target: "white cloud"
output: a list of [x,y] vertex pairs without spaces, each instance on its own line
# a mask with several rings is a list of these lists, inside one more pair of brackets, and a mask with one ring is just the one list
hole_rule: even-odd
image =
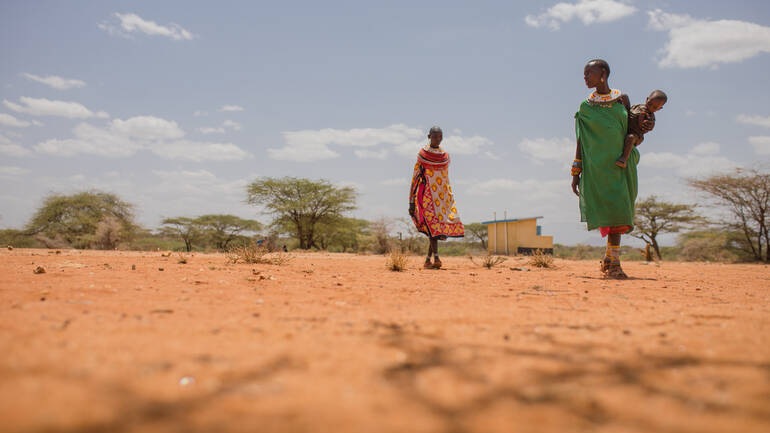
[[120,119],[113,120],[110,127],[112,131],[122,136],[148,140],[160,140],[175,139],[183,137],[184,133],[178,126],[176,122],[163,119],[151,116],[137,116],[124,121]]
[[230,120],[225,120],[222,125],[226,128],[230,128],[237,131],[241,129],[241,125],[237,122]]
[[212,134],[216,133],[221,134],[225,133],[225,129],[221,127],[213,128],[215,127],[200,127],[202,128],[198,128],[198,131],[204,134]]
[[542,201],[555,200],[559,198],[569,187],[567,181],[561,180],[539,180],[535,179],[517,180],[506,178],[496,178],[483,181],[473,181],[468,184],[467,189],[469,193],[485,196],[496,194],[512,193],[518,195],[522,199]]
[[[282,133],[286,145],[278,149],[267,149],[271,158],[301,162],[308,162],[339,157],[339,153],[331,149],[332,145],[348,147],[364,148],[354,150],[354,154],[360,158],[372,158],[383,159],[389,154],[390,150],[405,156],[414,157],[420,148],[427,143],[427,135],[425,131],[402,124],[396,124],[383,128],[356,128],[345,130],[328,128],[317,130],[286,131]],[[469,155],[481,153],[483,148],[492,144],[488,138],[478,136],[466,137],[455,135],[448,135],[442,143],[442,147],[451,154]]]
[[244,108],[240,106],[236,105],[224,105],[218,110],[221,112],[237,112],[244,111]]
[[242,197],[248,183],[245,179],[230,181],[221,179],[208,170],[203,169],[199,170],[176,170],[172,171],[154,170],[153,174],[159,179],[152,191],[162,197],[169,197],[180,198],[187,201],[204,198],[207,203],[195,203],[199,206],[207,207],[212,204],[211,198],[216,198],[220,200],[224,197],[230,198],[242,203]]
[[494,160],[499,160],[502,158],[493,152],[487,151],[482,154],[486,157],[486,158]]
[[170,23],[164,26],[160,25],[153,21],[146,20],[133,13],[124,14],[116,13],[113,15],[118,19],[119,23],[107,21],[99,24],[98,27],[112,35],[126,37],[130,37],[132,33],[137,32],[152,36],[156,35],[161,36],[168,37],[174,40],[190,40],[194,38],[193,34],[179,25],[174,23]]
[[552,30],[558,30],[561,24],[568,22],[574,19],[578,19],[585,25],[590,25],[594,23],[604,23],[618,20],[631,15],[636,12],[637,9],[626,2],[614,0],[580,0],[576,3],[560,2],[549,8],[544,12],[538,15],[527,15],[524,20],[528,25],[537,28],[546,26]]
[[576,145],[574,140],[569,138],[533,138],[535,139],[524,138],[519,144],[520,151],[526,154],[536,161],[550,160],[562,162],[566,164],[570,164],[574,157]]
[[465,137],[454,135],[450,135],[443,140],[441,145],[449,154],[471,155],[480,153],[482,147],[487,146],[493,143],[485,137],[477,136]]
[[666,13],[659,9],[649,11],[649,27],[654,30],[669,32],[669,39],[662,50],[663,56],[658,63],[660,67],[694,68],[699,67],[715,67],[721,63],[735,63],[770,51],[770,27],[764,26],[749,22],[734,20],[716,20],[712,21],[694,18],[688,15]]
[[0,155],[15,157],[23,157],[31,155],[32,152],[28,149],[12,141],[6,137],[0,134]]
[[646,153],[641,157],[639,165],[646,168],[655,169],[672,170],[681,176],[697,176],[728,171],[740,167],[740,164],[718,154],[720,146],[718,143],[707,142],[696,145],[687,153],[682,155],[669,152],[654,152]]
[[24,168],[12,166],[0,166],[0,178],[12,178],[26,174],[30,171]]
[[203,117],[208,115],[208,112],[199,110],[196,110],[193,114],[194,117]]
[[108,129],[98,127],[85,123],[80,123],[73,130],[74,138],[66,139],[52,139],[46,140],[34,146],[35,150],[40,153],[58,156],[74,156],[80,154],[87,154],[108,157],[126,157],[134,155],[138,150],[142,148],[142,144]]
[[380,185],[389,186],[407,186],[410,184],[411,180],[407,178],[403,177],[405,178],[393,178],[384,180],[380,182]]
[[20,120],[11,115],[3,113],[0,113],[0,125],[11,127],[27,127],[32,124],[26,121]]
[[770,128],[770,116],[751,115],[739,114],[736,119],[739,123],[766,127]]
[[179,140],[185,135],[175,122],[151,116],[138,116],[125,120],[115,119],[108,126],[103,128],[84,123],[77,125],[73,130],[74,137],[69,139],[52,139],[44,141],[35,146],[35,150],[39,153],[61,156],[72,156],[80,154],[87,154],[108,157],[129,157],[141,150],[147,150],[165,159],[188,160],[198,162],[207,161],[224,161],[241,160],[251,156],[245,151],[232,143],[199,142],[188,140]]
[[14,111],[37,116],[57,116],[69,118],[77,118],[82,119],[94,117],[101,118],[109,118],[108,114],[102,111],[94,112],[79,103],[40,98],[20,97],[20,102],[25,105],[18,104],[5,100],[3,102],[5,106]]
[[720,151],[720,144],[715,142],[704,142],[698,144],[692,148],[691,153],[698,155],[717,155]]
[[172,142],[153,145],[149,150],[157,155],[167,159],[182,160],[188,160],[196,162],[209,161],[229,161],[242,160],[251,156],[248,153],[232,143],[222,143],[198,142],[187,140],[180,140]]
[[386,149],[368,150],[370,149],[358,149],[353,152],[356,156],[362,159],[378,159],[383,160],[389,155],[389,151]]
[[[281,148],[268,148],[267,151],[270,158],[277,160],[281,160],[297,162],[312,162],[329,159],[336,158],[340,155],[333,151],[323,144],[308,142],[301,142],[294,145],[287,145]],[[284,132],[284,141],[291,141],[287,136],[288,132]]]
[[85,81],[74,79],[68,79],[53,75],[43,77],[28,73],[22,74],[28,79],[42,83],[56,89],[63,90],[74,88],[78,88],[86,86]]
[[753,136],[749,137],[749,141],[752,145],[756,154],[761,155],[770,155],[770,136]]

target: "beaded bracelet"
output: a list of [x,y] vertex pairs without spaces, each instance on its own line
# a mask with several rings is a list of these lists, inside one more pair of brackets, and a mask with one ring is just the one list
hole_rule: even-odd
[[572,176],[579,176],[582,172],[582,160],[579,159],[575,159],[572,164],[571,173]]

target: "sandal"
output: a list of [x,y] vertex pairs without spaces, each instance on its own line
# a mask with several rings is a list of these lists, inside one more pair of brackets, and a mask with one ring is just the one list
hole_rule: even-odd
[[424,267],[426,269],[431,269],[433,268],[433,264],[432,264],[430,259],[429,258],[425,260]]
[[432,267],[435,269],[440,269],[442,265],[442,263],[438,257],[435,257],[434,262]]
[[627,279],[628,277],[623,270],[619,262],[614,262],[606,259],[602,261],[601,270],[605,278],[610,279]]

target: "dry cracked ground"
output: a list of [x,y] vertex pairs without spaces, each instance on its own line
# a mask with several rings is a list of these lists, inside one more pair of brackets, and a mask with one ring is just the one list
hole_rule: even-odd
[[405,273],[386,270],[384,257],[331,254],[297,254],[284,266],[229,264],[224,256],[215,254],[172,255],[158,253],[31,250],[0,251],[0,430],[4,432],[443,432],[770,432],[770,266],[696,263],[626,264],[629,281],[601,280],[597,262],[556,260],[554,269],[531,268],[525,258],[512,258],[490,271],[462,258],[444,258],[445,270],[420,270],[421,259],[413,256]]

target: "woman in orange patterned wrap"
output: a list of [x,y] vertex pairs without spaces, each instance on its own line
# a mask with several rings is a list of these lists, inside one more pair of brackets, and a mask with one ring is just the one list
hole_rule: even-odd
[[[464,237],[464,228],[457,211],[453,193],[448,176],[449,156],[440,146],[443,136],[442,129],[435,125],[427,135],[431,142],[418,152],[410,189],[409,204],[409,212],[417,229],[429,237],[430,243],[424,267],[439,269],[442,264],[438,255],[438,240],[445,240],[449,237]],[[431,254],[433,254],[434,260],[431,264]]]

